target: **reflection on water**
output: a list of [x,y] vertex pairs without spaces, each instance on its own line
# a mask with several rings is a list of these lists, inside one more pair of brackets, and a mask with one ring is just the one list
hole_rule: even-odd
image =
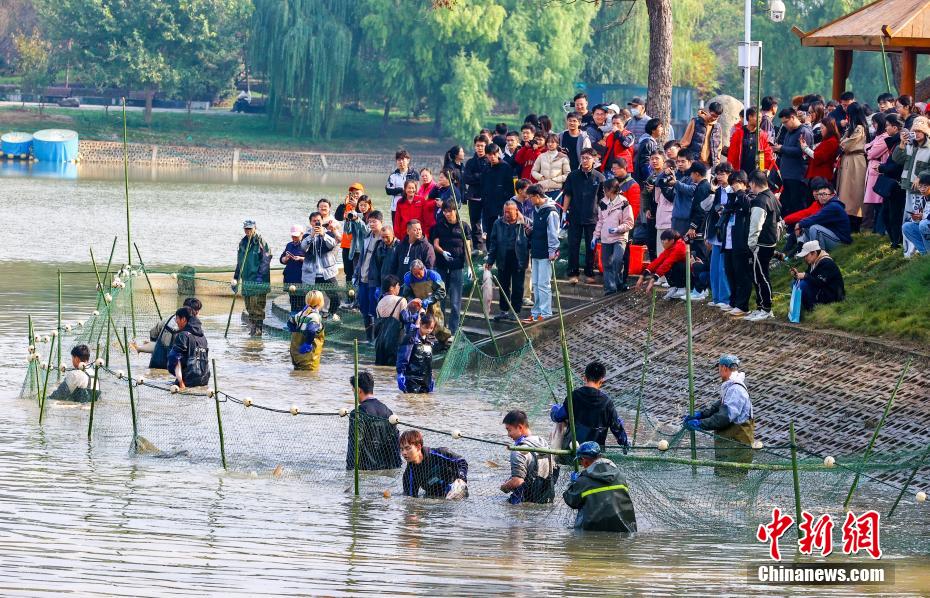
[[[772,595],[771,588],[747,585],[745,565],[765,558],[766,548],[745,535],[716,529],[713,521],[680,530],[653,529],[630,539],[595,533],[584,534],[503,507],[486,510],[372,494],[353,499],[341,474],[319,483],[221,472],[214,464],[133,456],[126,447],[90,446],[74,412],[53,406],[43,427],[36,425],[36,406],[16,399],[24,372],[27,313],[35,317],[39,331],[52,329],[55,315],[55,270],[86,268],[85,248],[92,242],[98,254],[105,254],[114,235],[123,235],[122,189],[119,180],[8,178],[4,173],[2,214],[8,237],[0,253],[0,425],[0,593],[53,593],[144,595],[378,594],[611,596],[631,594]],[[215,182],[159,182],[133,183],[134,234],[148,262],[229,265],[242,218],[253,215],[279,248],[291,220],[306,212],[314,197],[342,190],[345,181],[314,186]],[[350,401],[346,382],[352,366],[346,355],[327,350],[320,373],[291,372],[283,342],[247,340],[238,329],[225,344],[219,330],[225,323],[224,302],[208,302],[204,317],[224,387],[243,396],[275,396],[281,405],[341,405]],[[403,397],[393,392],[390,367],[376,372],[378,394],[400,414],[416,421],[438,420],[491,435],[500,435],[500,411],[470,389],[450,389],[429,397]],[[84,318],[94,307],[90,276],[65,276],[65,319]],[[897,595],[929,592],[924,555],[897,559]],[[872,593],[868,588],[830,588],[830,594],[855,596]],[[345,439],[333,438],[333,452],[343,454]],[[781,587],[777,594],[810,595],[810,587],[788,593]],[[378,188],[381,178],[362,178],[363,183]],[[782,550],[793,542],[786,534]]]

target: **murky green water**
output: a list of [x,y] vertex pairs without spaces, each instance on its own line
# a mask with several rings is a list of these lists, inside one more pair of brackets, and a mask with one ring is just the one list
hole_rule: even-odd
[[[104,257],[114,236],[119,235],[117,259],[125,260],[125,219],[120,172],[82,167],[77,179],[39,178],[0,167],[0,207],[5,237],[0,250],[0,454],[0,591],[3,595],[64,593],[107,595],[256,595],[297,594],[562,595],[566,596],[840,594],[853,596],[872,592],[865,588],[799,588],[795,591],[746,584],[746,563],[765,561],[767,548],[746,535],[715,529],[714,520],[682,530],[649,529],[630,539],[572,531],[557,521],[514,515],[500,504],[489,510],[372,494],[353,499],[341,474],[322,482],[223,473],[215,464],[131,456],[127,449],[89,446],[75,410],[52,405],[45,426],[38,427],[36,406],[17,398],[24,371],[26,315],[32,314],[41,330],[51,330],[55,315],[55,270],[88,268],[88,245]],[[319,195],[341,193],[354,176],[281,178],[171,173],[145,171],[132,184],[133,236],[149,265],[229,266],[243,219],[253,217],[274,248],[281,249],[291,223],[303,223]],[[345,353],[331,353],[319,374],[294,374],[281,342],[248,340],[239,333],[222,342],[223,303],[209,303],[204,315],[224,386],[244,396],[275,396],[281,405],[298,404],[303,408],[348,404],[351,361]],[[423,422],[435,419],[484,434],[498,433],[499,411],[469,389],[447,390],[428,398],[397,396],[387,371],[377,372],[379,395],[403,417]],[[897,558],[897,585],[875,591],[918,595],[930,592],[925,555],[904,554]],[[88,276],[65,276],[65,320],[85,318],[93,308],[92,287]],[[361,176],[360,181],[376,190],[383,186],[382,177]],[[345,451],[345,438],[335,437],[333,451]],[[387,207],[382,193],[375,193],[377,208]]]

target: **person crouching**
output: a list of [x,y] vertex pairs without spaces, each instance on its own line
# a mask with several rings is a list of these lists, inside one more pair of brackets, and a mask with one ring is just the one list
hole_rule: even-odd
[[[437,341],[433,333],[437,325],[432,315],[422,311],[417,320],[409,324],[404,340],[399,349],[396,364],[398,390],[407,393],[428,393],[433,391],[434,385],[432,374],[432,364],[433,350]],[[419,299],[413,299],[410,303],[417,310]]]
[[324,303],[324,297],[322,292],[314,290],[307,293],[305,300],[306,306],[300,311],[292,315],[288,320],[288,328],[291,332],[291,340],[289,350],[294,370],[315,370],[319,368],[325,337],[325,333],[322,322],[322,316],[320,311]]
[[570,486],[563,492],[563,499],[567,506],[578,511],[574,527],[590,531],[604,531],[630,533],[637,531],[635,512],[626,482],[616,464],[612,461],[601,456],[601,447],[594,441],[581,443],[576,454],[582,468],[581,472],[572,472]]
[[455,499],[468,498],[467,482],[468,464],[464,458],[445,447],[425,448],[421,431],[409,429],[400,434],[400,452],[407,464],[402,477],[404,496],[418,497],[422,489],[425,498]]

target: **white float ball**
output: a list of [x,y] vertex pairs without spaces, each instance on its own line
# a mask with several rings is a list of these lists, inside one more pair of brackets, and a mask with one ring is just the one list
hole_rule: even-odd
[[916,493],[916,500],[921,503],[926,501],[927,497],[927,496],[926,492],[922,491],[920,491]]
[[663,439],[657,443],[657,447],[660,451],[664,451],[668,450],[669,446],[669,444],[667,440]]
[[110,303],[112,300],[112,296],[110,293],[106,293],[104,296],[104,300],[106,303]]
[[172,394],[177,394],[180,390],[179,386],[177,385],[171,385],[169,388],[169,392]]
[[762,441],[758,440],[754,440],[751,446],[752,449],[758,450],[762,449],[764,445],[763,445]]
[[104,359],[100,358],[99,358],[94,361],[94,365],[98,367],[102,367],[104,364]]
[[293,285],[293,284],[289,286],[288,290],[292,293],[296,291],[296,285]]
[[93,317],[94,315],[95,317],[100,315],[100,312],[98,310],[94,310],[92,313]]
[[171,274],[171,278],[173,279],[177,279],[178,277],[177,273],[176,272],[172,272]]
[[832,468],[835,464],[835,458],[832,456],[828,456],[826,457],[825,457],[823,462],[825,467],[830,468]]
[[35,345],[29,345],[28,347],[28,351],[30,354],[35,352]]
[[64,365],[62,365],[58,368],[61,373],[65,373],[67,370],[66,366]]
[[140,376],[137,380],[137,384],[140,385],[144,384],[145,380],[144,377]]
[[349,412],[347,408],[343,407],[341,408],[340,408],[338,413],[340,417],[344,417],[348,415]]
[[48,335],[44,335],[41,339],[41,342],[45,343],[49,343],[50,342],[50,338]]
[[37,361],[41,358],[40,357],[37,353],[33,353],[30,357],[30,361]]
[[41,336],[37,334],[34,337],[34,342],[37,343],[41,341]]
[[256,472],[253,470],[254,471],[250,471],[249,476],[252,479],[257,479],[258,476]]
[[253,403],[252,399],[248,398],[246,398],[245,400],[244,398],[243,405],[246,407],[250,407],[254,404]]
[[58,336],[58,332],[59,331],[56,330],[52,331],[50,336],[53,338],[55,338]]
[[395,425],[399,422],[399,418],[394,414],[392,414],[388,419],[389,423],[393,425]]
[[81,363],[79,367],[81,371],[86,371],[88,367],[88,364],[85,363]]
[[451,437],[455,439],[459,439],[463,436],[462,435],[461,431],[456,429],[451,432]]
[[290,413],[295,416],[298,415],[299,411],[299,409],[296,405],[292,405],[290,408]]
[[126,377],[126,374],[120,370],[116,371],[116,376],[118,379],[122,379]]
[[70,324],[66,324],[64,327],[64,331],[67,332],[71,332],[72,330],[72,325]]

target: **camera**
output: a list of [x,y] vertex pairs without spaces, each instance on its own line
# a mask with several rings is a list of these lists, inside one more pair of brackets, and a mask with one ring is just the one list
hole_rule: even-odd
[[783,0],[770,0],[769,5],[770,19],[774,22],[782,22],[785,17],[786,8]]
[[354,212],[347,212],[344,218],[348,221],[353,221],[357,220],[357,214]]

